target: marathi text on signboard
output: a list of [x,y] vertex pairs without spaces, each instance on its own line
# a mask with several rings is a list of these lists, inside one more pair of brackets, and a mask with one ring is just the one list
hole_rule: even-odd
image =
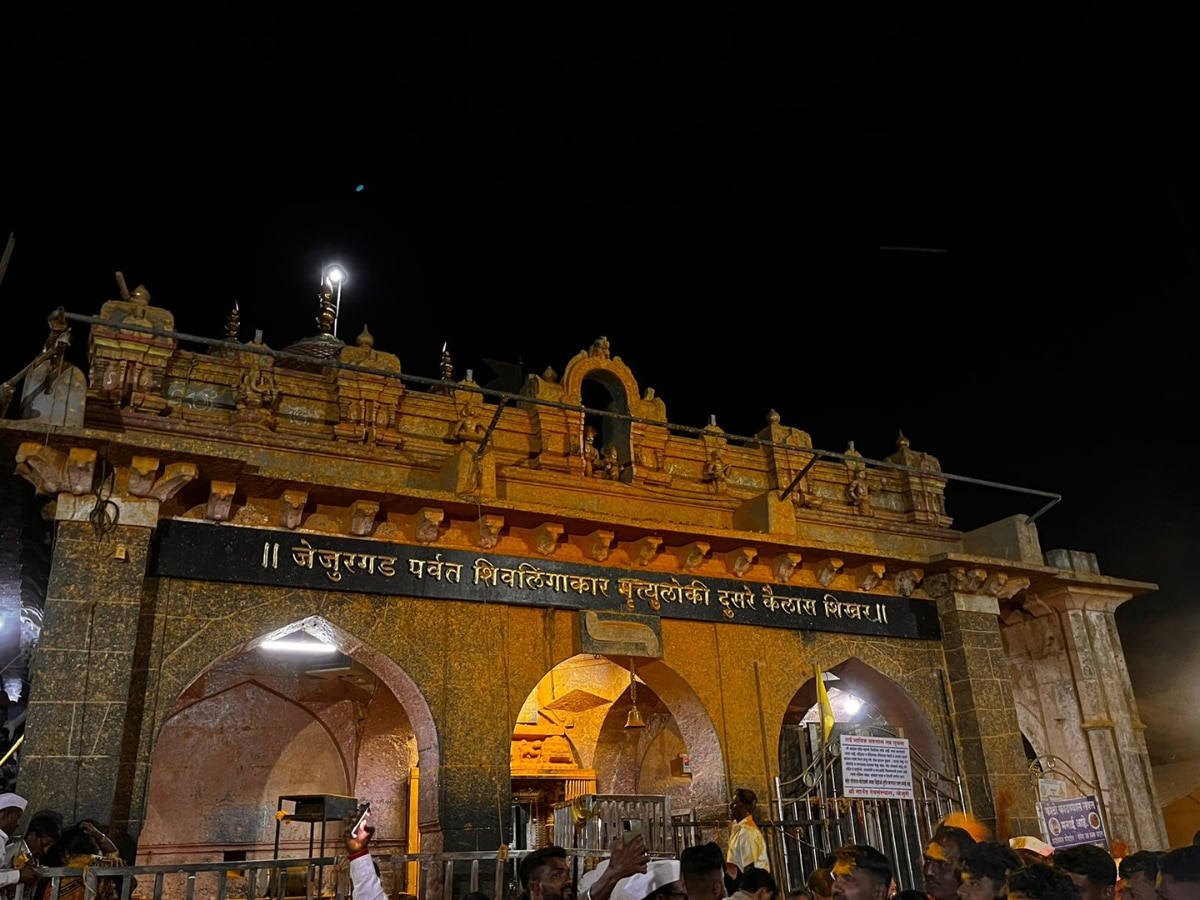
[[840,741],[844,796],[855,798],[886,799],[914,799],[909,743],[907,739],[899,738],[842,735]]
[[734,622],[762,626],[937,640],[941,635],[935,607],[930,601],[891,595],[835,592],[808,586],[754,582],[708,577],[680,577],[670,573],[516,557],[373,540],[169,519],[161,524],[152,570],[159,576],[320,590],[632,613],[662,617]]
[[1037,804],[1039,814],[1047,840],[1055,850],[1083,844],[1108,844],[1097,798],[1091,795],[1064,800],[1046,800]]

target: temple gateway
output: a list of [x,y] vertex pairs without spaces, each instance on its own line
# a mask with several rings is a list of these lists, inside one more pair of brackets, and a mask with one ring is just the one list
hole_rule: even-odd
[[[173,314],[123,283],[96,316],[52,315],[50,339],[15,391],[0,429],[29,499],[54,526],[44,595],[26,599],[29,692],[17,787],[36,808],[104,821],[136,842],[139,862],[197,862],[305,850],[313,835],[300,804],[369,798],[381,845],[396,851],[493,851],[561,841],[564,827],[588,830],[606,803],[644,804],[622,827],[645,827],[659,846],[720,835],[734,788],[756,791],[777,871],[802,872],[822,847],[855,836],[903,859],[947,810],[965,810],[1001,835],[1045,835],[1038,802],[1093,797],[1107,840],[1136,849],[1168,846],[1113,611],[1154,585],[1104,576],[1088,552],[1042,550],[1033,520],[1019,515],[967,533],[955,530],[946,501],[955,477],[902,437],[886,460],[816,449],[808,433],[771,413],[753,436],[678,425],[603,336],[511,394],[484,390],[446,358],[441,379],[413,378],[365,332],[351,345],[336,339],[329,294],[321,296],[317,335],[281,350],[240,338],[236,311],[223,338],[203,343],[175,333]],[[87,374],[64,358],[71,331],[87,333]],[[850,747],[863,772],[841,766]]]

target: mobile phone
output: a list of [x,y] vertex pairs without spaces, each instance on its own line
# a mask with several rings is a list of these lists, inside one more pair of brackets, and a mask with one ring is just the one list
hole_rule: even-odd
[[348,829],[348,834],[352,836],[356,834],[363,827],[370,812],[370,801],[364,801],[359,805],[354,817],[353,822]]
[[642,833],[643,824],[642,819],[622,819],[622,840],[625,845],[630,844],[636,837]]

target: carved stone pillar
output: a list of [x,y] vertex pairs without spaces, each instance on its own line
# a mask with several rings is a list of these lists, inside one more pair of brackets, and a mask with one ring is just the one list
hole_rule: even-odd
[[196,465],[173,463],[161,471],[159,459],[134,456],[127,465],[111,467],[93,449],[78,447],[61,450],[43,443],[27,441],[17,449],[17,471],[43,494],[53,497],[56,528],[41,634],[30,668],[31,691],[18,786],[34,809],[53,808],[72,822],[87,817],[111,823],[115,831],[136,838],[141,828],[149,759],[147,731],[143,727],[142,714],[148,671],[148,636],[141,628],[150,543],[161,503],[198,476]]
[[1102,587],[1065,586],[1029,599],[1022,613],[1010,615],[1002,631],[1015,684],[1015,696],[1022,729],[1039,755],[1052,755],[1066,762],[1077,774],[1096,787],[1105,813],[1108,839],[1125,841],[1132,850],[1167,848],[1168,840],[1152,776],[1144,735],[1113,613],[1131,594]]
[[936,574],[925,580],[925,589],[936,598],[942,631],[953,729],[958,747],[959,762],[970,810],[994,829],[1001,796],[1012,798],[1009,810],[1013,834],[1037,834],[1035,800],[1024,753],[999,628],[997,598],[979,591],[986,577],[982,572]]
[[42,635],[31,665],[30,680],[37,687],[31,694],[19,784],[32,809],[53,808],[72,821],[88,816],[112,824],[116,831],[136,836],[141,824],[141,806],[130,808],[142,703],[130,703],[143,590],[151,532],[149,527],[116,525],[101,536],[89,522],[60,522],[58,528],[46,597]]

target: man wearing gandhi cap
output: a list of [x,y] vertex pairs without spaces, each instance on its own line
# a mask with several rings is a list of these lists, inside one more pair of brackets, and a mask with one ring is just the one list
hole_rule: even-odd
[[[6,845],[10,835],[15,831],[27,804],[26,799],[17,794],[9,792],[0,794],[0,846]],[[31,884],[38,878],[36,870],[31,863],[19,870],[11,869],[0,869],[0,887],[17,884]]]

